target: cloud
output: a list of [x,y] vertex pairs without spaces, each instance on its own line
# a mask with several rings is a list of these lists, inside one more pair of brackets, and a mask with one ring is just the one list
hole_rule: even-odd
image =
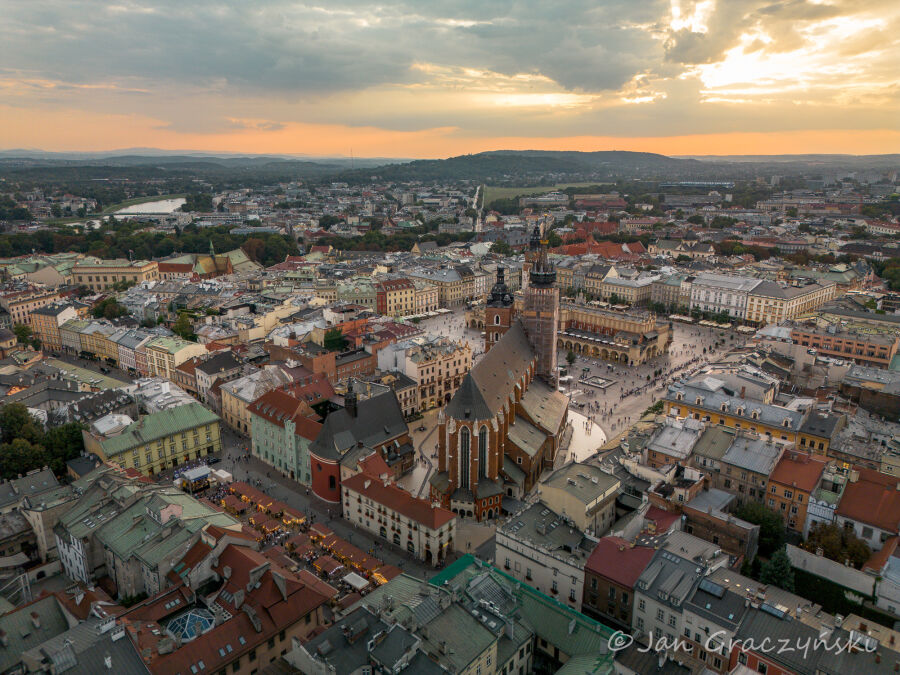
[[[897,128],[900,117],[900,9],[895,0],[472,0],[385,0],[378,4],[357,0],[257,0],[119,0],[109,5],[81,0],[31,0],[7,5],[0,27],[0,99],[28,119],[29,111],[77,110],[100,119],[111,111],[128,119],[153,119],[150,128],[188,138],[278,138],[305,125],[337,125],[396,134],[458,129],[450,134],[483,139],[508,136],[552,138],[656,136],[787,130]],[[139,137],[127,145],[147,145]]]

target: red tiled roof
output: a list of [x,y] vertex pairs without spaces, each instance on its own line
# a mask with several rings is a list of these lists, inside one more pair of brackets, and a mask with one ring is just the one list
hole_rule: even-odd
[[295,434],[309,440],[315,440],[322,427],[320,423],[300,413],[301,409],[305,409],[309,404],[280,389],[275,389],[265,394],[251,404],[247,409],[253,414],[263,418],[271,423],[283,428],[285,420],[291,420],[295,425]]
[[886,540],[880,550],[874,553],[862,567],[862,571],[867,571],[879,574],[883,571],[888,561],[894,554],[897,550],[898,544],[900,537],[894,536]]
[[184,362],[176,366],[175,369],[183,372],[189,375],[195,375],[196,367],[202,362],[195,357]]
[[657,533],[661,533],[666,532],[679,517],[677,514],[669,512],[655,506],[650,506],[645,516],[645,521],[652,521],[655,525]]
[[373,452],[369,455],[359,461],[358,464],[362,472],[379,478],[386,475],[390,475],[391,470],[379,452]]
[[388,508],[410,518],[431,529],[437,529],[449,522],[457,516],[445,508],[435,506],[428,500],[416,498],[404,490],[394,485],[386,483],[378,478],[363,474],[358,474],[342,481],[343,486],[363,495]]
[[324,555],[316,559],[313,564],[316,568],[330,575],[343,567],[339,562],[330,556]]
[[313,404],[322,400],[330,399],[335,393],[333,386],[325,373],[315,373],[303,377],[297,381],[285,387],[284,390],[288,392],[294,397],[302,401]]
[[625,540],[618,537],[608,536],[601,539],[586,562],[585,569],[627,588],[633,588],[635,583],[649,563],[655,552],[653,548],[638,546],[634,546]]
[[897,478],[869,469],[860,468],[858,481],[847,483],[836,511],[837,515],[894,533],[900,529],[900,492]]
[[774,482],[782,486],[793,487],[808,494],[814,490],[826,466],[826,462],[816,457],[812,457],[807,453],[786,453],[775,466],[770,476],[770,482]]
[[308,587],[313,588],[322,595],[330,599],[336,597],[338,593],[337,589],[326,582],[320,579],[306,569],[300,569],[296,574],[297,578]]
[[310,532],[321,537],[325,537],[330,535],[334,532],[326,524],[322,523],[314,523],[310,528]]

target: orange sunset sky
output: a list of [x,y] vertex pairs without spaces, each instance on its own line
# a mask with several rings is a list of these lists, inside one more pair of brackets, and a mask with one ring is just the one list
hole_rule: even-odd
[[900,2],[880,0],[711,0],[473,1],[368,3],[345,0],[323,3],[208,0],[92,3],[81,0],[32,0],[6,5],[0,28],[0,149],[26,148],[59,151],[100,151],[135,147],[217,152],[398,157],[441,157],[497,149],[634,150],[675,154],[900,153]]

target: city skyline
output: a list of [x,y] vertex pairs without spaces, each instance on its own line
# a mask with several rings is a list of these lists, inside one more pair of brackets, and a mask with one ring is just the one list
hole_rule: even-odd
[[625,2],[617,0],[530,6],[526,3],[387,3],[377,7],[350,1],[322,6],[283,2],[250,5],[195,2],[185,7],[159,2],[124,2],[97,8],[82,2],[34,2],[10,7],[0,33],[4,45],[0,82],[0,148],[32,148],[50,151],[107,151],[135,147],[212,152],[302,154],[317,156],[445,157],[490,150],[634,150],[676,155],[831,153],[866,154],[900,152],[897,58],[900,53],[900,7],[890,2]]

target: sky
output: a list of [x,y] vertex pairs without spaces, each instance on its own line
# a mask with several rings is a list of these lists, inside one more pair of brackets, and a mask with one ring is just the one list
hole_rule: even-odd
[[900,152],[900,3],[896,0],[383,0],[378,3],[344,0],[302,2],[278,0],[11,0],[5,3],[0,28],[0,149],[24,148],[57,151],[99,151],[138,147],[212,152],[301,154],[323,156],[434,158],[498,149],[633,150],[678,155],[825,153],[870,154]]

